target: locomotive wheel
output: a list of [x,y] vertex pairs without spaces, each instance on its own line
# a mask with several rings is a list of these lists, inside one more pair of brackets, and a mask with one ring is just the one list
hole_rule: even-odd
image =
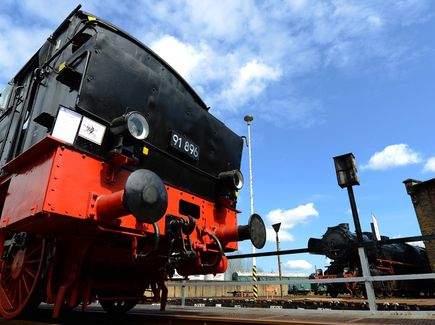
[[122,314],[127,312],[135,307],[138,302],[137,300],[104,300],[99,302],[102,307],[107,313],[116,314]]
[[45,239],[33,237],[24,247],[13,247],[7,259],[1,262],[0,269],[0,312],[4,319],[10,319],[36,308],[42,300],[42,290],[40,280],[46,254],[46,243]]

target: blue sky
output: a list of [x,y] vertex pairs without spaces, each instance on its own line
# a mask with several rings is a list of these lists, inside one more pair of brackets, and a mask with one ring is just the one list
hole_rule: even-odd
[[[382,234],[393,237],[420,235],[413,207],[402,183],[407,178],[425,180],[435,177],[435,151],[433,131],[435,92],[435,22],[433,2],[421,0],[347,1],[319,1],[299,0],[277,1],[138,1],[124,2],[110,1],[82,1],[83,9],[111,22],[128,32],[153,49],[173,66],[193,87],[211,108],[211,112],[239,134],[247,135],[244,115],[253,114],[252,135],[255,211],[264,217],[267,225],[279,221],[284,223],[280,232],[282,249],[305,248],[309,237],[320,237],[328,227],[343,222],[352,222],[346,191],[339,188],[336,181],[332,157],[353,151],[358,164],[361,186],[354,188],[363,230],[369,231],[370,213],[376,214]],[[78,3],[71,1],[3,0],[0,15],[0,89],[10,79]],[[325,258],[305,254],[282,257],[284,271],[310,273],[315,266],[324,266]],[[247,184],[239,195],[240,223],[245,223],[249,215],[249,188]],[[277,270],[276,258],[258,258],[257,265],[266,272]],[[248,185],[248,157],[245,149],[242,170]],[[275,249],[274,236],[270,236],[264,251]],[[243,253],[250,253],[250,244],[244,243],[239,246]]]

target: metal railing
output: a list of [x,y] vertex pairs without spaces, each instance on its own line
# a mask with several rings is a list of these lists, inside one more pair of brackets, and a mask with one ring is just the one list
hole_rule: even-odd
[[[282,280],[252,281],[225,281],[207,282],[207,286],[223,286],[246,285],[286,285],[311,284],[348,283],[360,282],[365,284],[369,309],[372,313],[377,311],[377,305],[375,293],[373,287],[373,282],[418,280],[435,279],[435,273],[412,274],[390,275],[381,275],[375,276],[371,275],[367,259],[363,249],[365,247],[374,246],[379,247],[386,244],[412,242],[424,240],[425,241],[435,239],[435,234],[423,236],[417,236],[377,241],[368,241],[360,243],[355,246],[360,254],[360,259],[363,275],[364,276],[321,279],[312,279]],[[253,254],[230,255],[226,257],[229,259],[236,259],[256,257],[305,253],[309,252],[308,248],[285,250],[277,252],[265,252]],[[183,280],[182,283],[168,283],[167,286],[181,287],[182,294],[181,301],[183,307],[185,304],[185,287],[190,286],[202,286],[205,284],[198,282],[190,282]]]
[[[435,273],[426,273],[422,274],[391,275],[375,276],[364,276],[340,278],[316,279],[306,279],[302,278],[295,280],[278,280],[248,281],[206,281],[206,287],[215,286],[240,286],[257,284],[258,286],[265,285],[284,285],[317,284],[344,283],[367,282],[374,283],[372,282],[393,281],[398,280],[402,281],[415,280],[435,279]],[[186,307],[186,287],[196,287],[205,286],[204,282],[193,282],[183,280],[179,282],[167,283],[167,287],[181,287],[181,306]],[[374,314],[378,313],[376,297],[375,296],[371,302],[367,299],[369,309],[369,313]],[[383,311],[379,313],[386,313]]]

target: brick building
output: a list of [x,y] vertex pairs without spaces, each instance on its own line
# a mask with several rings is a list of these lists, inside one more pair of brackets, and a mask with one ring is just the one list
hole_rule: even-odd
[[[435,178],[423,182],[411,179],[405,180],[404,182],[406,189],[412,200],[421,231],[422,235],[435,235]],[[435,272],[435,240],[424,241],[432,272]]]

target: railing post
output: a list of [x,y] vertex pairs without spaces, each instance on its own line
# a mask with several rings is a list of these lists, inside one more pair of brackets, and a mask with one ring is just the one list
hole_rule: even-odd
[[371,279],[371,275],[369,267],[367,258],[363,247],[359,247],[358,250],[362,272],[363,277],[367,279],[364,281],[366,292],[367,298],[369,306],[369,310],[372,312],[376,312],[377,311],[377,307],[375,294],[374,292],[373,283]]
[[181,306],[184,307],[185,307],[185,302],[186,296],[185,298],[186,281],[184,280],[182,281],[181,292],[181,296],[182,294],[181,301]]

